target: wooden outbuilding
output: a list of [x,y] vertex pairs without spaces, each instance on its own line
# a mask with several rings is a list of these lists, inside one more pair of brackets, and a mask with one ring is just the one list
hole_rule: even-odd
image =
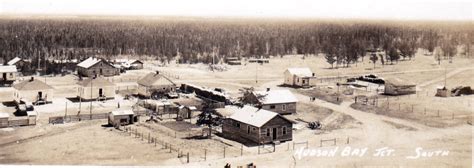
[[275,143],[287,141],[292,141],[292,128],[293,122],[282,116],[277,113],[262,109],[257,108],[250,106],[243,106],[242,108],[235,106],[232,107],[225,107],[228,108],[232,108],[233,114],[229,117],[224,119],[222,127],[222,133],[225,137],[239,141],[244,143],[250,141],[254,143],[260,144]]
[[77,72],[79,76],[87,77],[102,76],[112,76],[119,75],[121,71],[108,62],[102,59],[91,57],[89,57],[89,58],[77,64]]
[[95,78],[91,78],[85,79],[83,80],[78,83],[78,91],[77,96],[83,100],[102,100],[113,99],[115,96],[115,84],[101,77],[93,77]]
[[134,70],[143,69],[144,65],[144,63],[142,61],[138,60],[128,60],[126,61],[121,63],[121,65],[124,69],[129,70]]
[[186,106],[183,105],[179,106],[178,118],[179,117],[183,119],[187,119],[191,118],[196,115],[194,113],[198,112],[196,107],[194,106]]
[[435,95],[435,96],[440,97],[450,97],[451,93],[451,92],[448,88],[444,87],[437,87],[437,91]]
[[18,57],[16,57],[7,62],[7,65],[11,66],[15,66],[17,68],[15,69],[21,70],[29,61],[23,59]]
[[54,88],[51,86],[41,81],[36,79],[32,76],[31,79],[23,81],[19,83],[13,85],[14,91],[14,100],[19,103],[21,98],[22,99],[31,102],[34,104],[48,103],[52,102],[54,94]]
[[134,114],[134,113],[130,108],[129,110],[117,109],[119,110],[115,110],[109,113],[108,121],[109,125],[116,126],[120,126],[132,124],[136,122],[138,122],[138,116]]
[[284,73],[284,84],[288,86],[299,87],[307,87],[314,86],[316,83],[317,82],[315,74],[308,68],[288,68]]
[[8,123],[9,118],[9,114],[4,112],[0,112],[0,128],[5,128],[9,126]]
[[14,81],[16,81],[17,75],[18,72],[16,67],[14,66],[0,66],[0,85],[9,85],[13,84]]
[[416,92],[416,84],[409,82],[404,81],[398,78],[387,78],[389,79],[385,79],[384,94],[391,95],[398,95],[415,94]]
[[272,90],[268,87],[266,91],[255,91],[251,94],[245,97],[244,101],[249,104],[251,104],[255,106],[256,107],[260,107],[263,109],[279,113],[280,114],[291,114],[296,112],[296,104],[298,101],[296,97],[288,90]]
[[168,78],[157,71],[157,72],[148,74],[137,82],[138,84],[138,95],[143,97],[160,96],[160,97],[170,92],[175,92],[176,90],[176,84]]

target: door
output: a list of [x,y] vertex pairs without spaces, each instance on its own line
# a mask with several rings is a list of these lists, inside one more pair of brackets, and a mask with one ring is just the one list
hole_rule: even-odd
[[99,97],[103,97],[103,91],[101,87],[99,90]]
[[101,67],[99,74],[102,75],[103,75],[103,69]]
[[40,92],[42,91],[38,92],[38,99],[42,99],[42,92]]
[[3,80],[5,80],[6,82],[7,78],[7,73],[3,73]]
[[272,140],[276,140],[277,138],[277,128],[273,128],[272,131]]

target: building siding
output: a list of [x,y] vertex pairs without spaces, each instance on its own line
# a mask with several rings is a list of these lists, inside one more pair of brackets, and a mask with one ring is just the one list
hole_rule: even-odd
[[[270,143],[274,141],[292,141],[292,123],[289,121],[284,119],[280,116],[276,116],[261,127],[255,127],[229,118],[224,120],[222,128],[223,134],[228,137],[238,140],[242,138],[256,143]],[[277,132],[275,140],[273,140],[273,128],[276,128]],[[283,127],[286,127],[286,134],[283,134]],[[270,133],[271,134],[267,134],[267,129],[269,129]],[[240,124],[240,127],[236,127],[237,123]],[[249,125],[250,127],[250,134],[248,130]]]
[[[88,68],[78,67],[77,66],[78,75],[86,77],[92,77],[96,75],[96,74],[100,76],[112,76],[119,75],[119,69],[116,68],[109,64],[102,61]],[[102,69],[102,74],[101,72]]]

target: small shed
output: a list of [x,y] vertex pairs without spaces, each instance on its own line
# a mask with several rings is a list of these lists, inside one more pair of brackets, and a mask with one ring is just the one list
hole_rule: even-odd
[[8,124],[9,114],[4,112],[0,112],[0,128],[4,128],[8,127]]
[[437,87],[437,91],[435,96],[440,97],[449,97],[451,92],[450,91],[450,90],[443,86],[444,87]]
[[134,112],[130,109],[126,110],[120,109],[116,110],[115,110],[109,113],[108,121],[109,125],[118,126],[120,126],[132,124],[136,122],[138,122],[138,116],[134,114]]
[[181,105],[180,107],[179,105],[179,115],[177,115],[183,119],[188,119],[193,117],[194,115],[193,113],[197,112],[197,108],[194,106],[185,106]]
[[222,132],[224,136],[238,141],[245,142],[249,141],[260,144],[263,144],[275,142],[290,141],[292,140],[292,130],[293,122],[282,116],[277,113],[262,109],[257,108],[250,106],[243,106],[242,108],[238,107],[234,108],[234,111],[232,115],[224,120],[222,127]]
[[389,79],[385,79],[384,94],[391,95],[398,95],[415,94],[416,92],[416,84],[409,82],[404,81],[398,78],[387,78]]

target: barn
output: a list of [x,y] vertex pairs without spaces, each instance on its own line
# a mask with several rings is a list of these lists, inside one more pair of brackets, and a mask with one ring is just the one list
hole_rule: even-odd
[[26,80],[19,83],[13,85],[14,91],[14,98],[16,102],[20,102],[20,99],[27,100],[25,101],[31,102],[34,104],[47,103],[52,102],[52,101],[54,94],[54,88],[47,84],[39,80],[35,79],[32,76],[30,80]]
[[148,74],[137,82],[138,84],[138,95],[144,97],[150,97],[153,95],[164,95],[170,92],[175,92],[176,88],[176,84],[168,78],[157,71],[157,72]]
[[314,73],[308,68],[288,68],[284,73],[284,84],[288,86],[299,87],[308,87],[313,86],[316,84],[316,80],[315,73]]
[[132,124],[135,122],[138,122],[138,116],[134,114],[134,113],[131,109],[127,110],[119,109],[117,110],[115,110],[109,113],[108,120],[109,125],[116,126],[120,126]]
[[102,59],[91,57],[89,57],[89,58],[77,64],[77,72],[79,76],[88,77],[93,77],[97,75],[102,76],[113,76],[118,75],[120,74],[120,70],[114,67],[113,65]]
[[244,98],[244,102],[255,105],[256,106],[261,106],[261,108],[267,110],[279,113],[280,114],[292,114],[296,112],[296,104],[298,101],[296,97],[288,90],[272,90],[268,87],[266,91],[255,91],[251,94]]
[[95,78],[90,78],[83,80],[78,83],[78,89],[77,96],[83,100],[102,100],[113,99],[115,96],[115,84],[107,80],[102,77],[93,77]]
[[0,66],[0,84],[3,85],[10,85],[15,81],[17,76],[17,72],[18,72],[16,67],[14,66]]
[[416,92],[416,84],[409,82],[404,81],[398,78],[387,78],[389,79],[385,79],[384,94],[391,95],[398,95],[415,94]]
[[259,144],[265,144],[280,141],[278,142],[288,141],[292,141],[292,128],[293,122],[280,115],[277,113],[262,109],[257,108],[250,106],[243,106],[242,108],[234,106],[232,110],[233,114],[229,117],[224,119],[222,127],[222,132],[223,136],[232,139],[239,141],[243,143],[250,141],[251,142]]

